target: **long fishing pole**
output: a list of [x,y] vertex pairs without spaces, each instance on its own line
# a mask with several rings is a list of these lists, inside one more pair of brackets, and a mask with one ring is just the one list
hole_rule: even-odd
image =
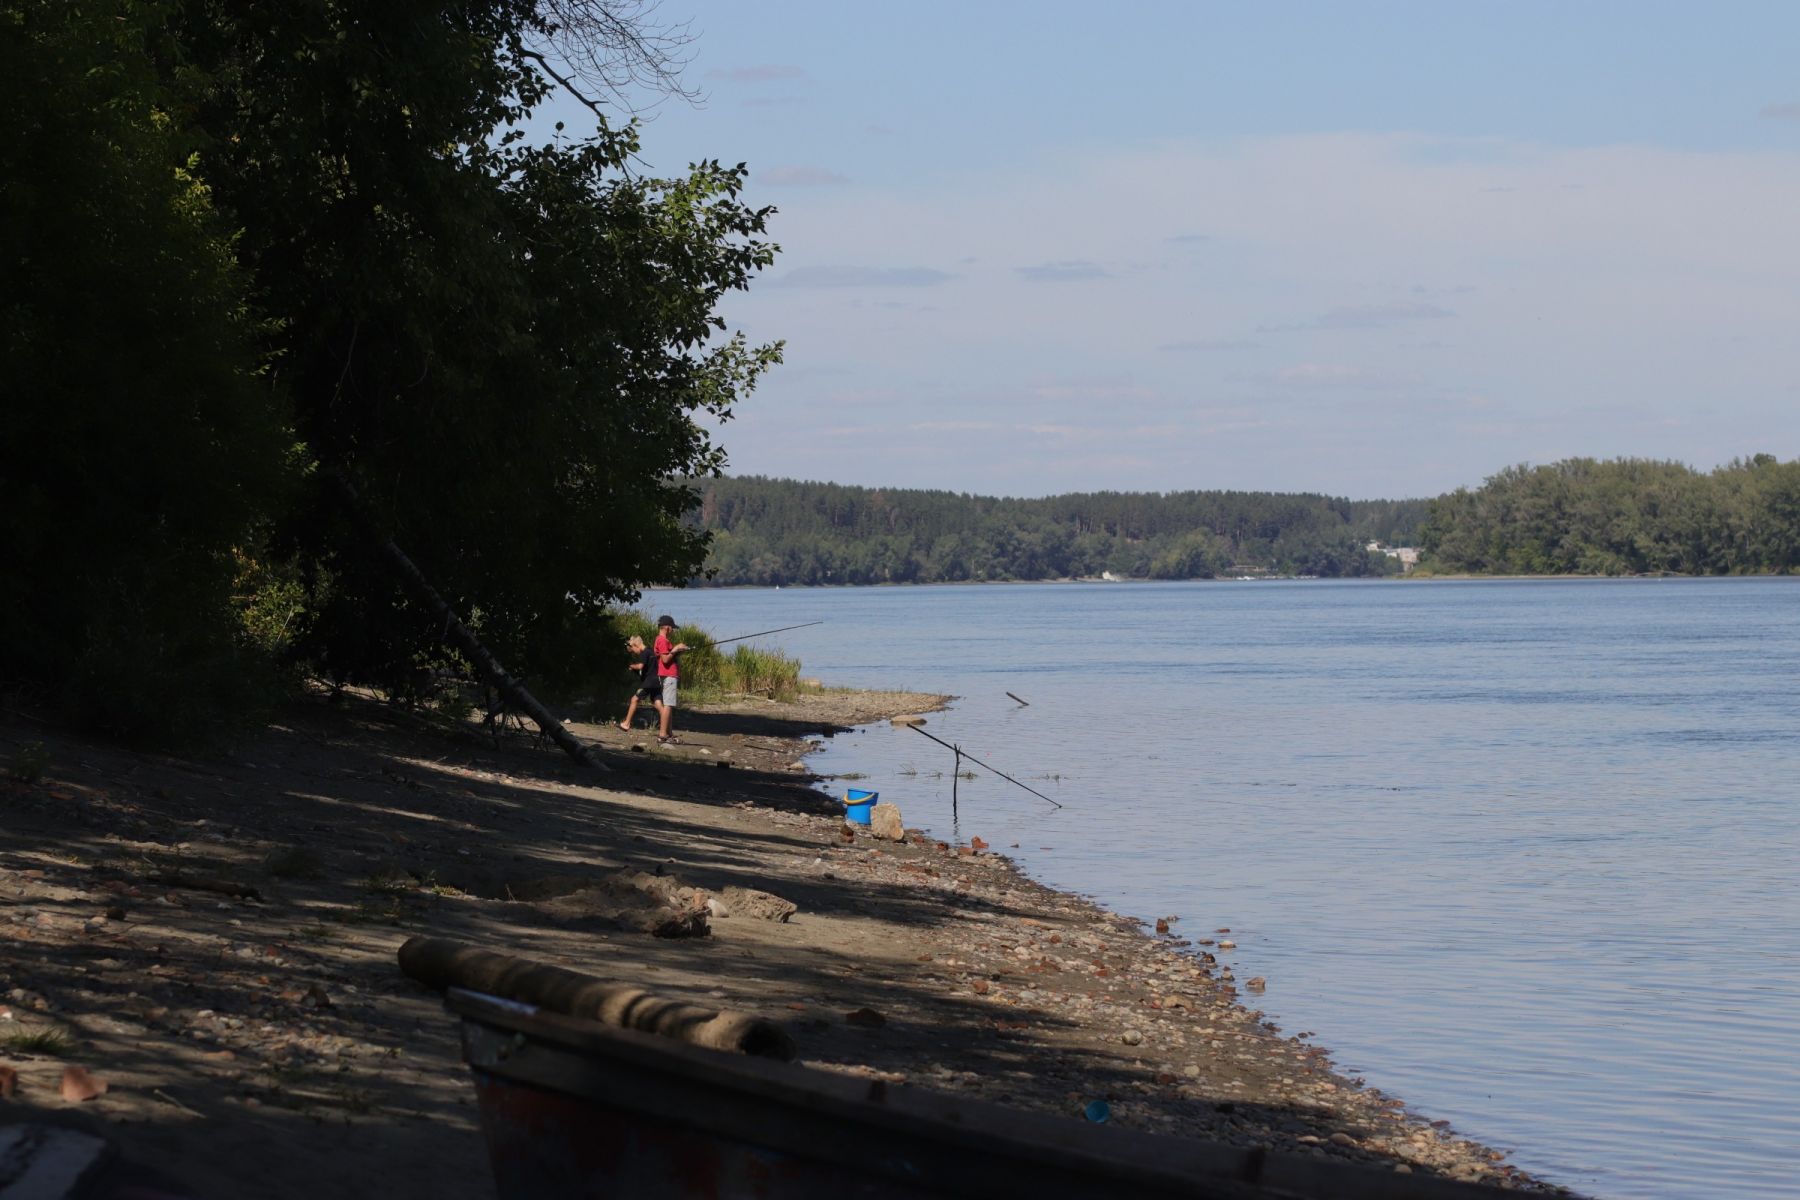
[[959,758],[968,758],[974,763],[1028,791],[1059,809],[1063,807],[1060,803],[988,764],[957,746],[925,731],[917,725],[910,725],[909,728],[937,743],[953,750]]
[[811,626],[824,623],[822,619],[797,625],[776,629],[714,641],[711,645],[716,646],[730,643]]

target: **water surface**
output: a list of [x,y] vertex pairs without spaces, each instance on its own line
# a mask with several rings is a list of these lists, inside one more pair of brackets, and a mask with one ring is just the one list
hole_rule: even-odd
[[1007,847],[1035,877],[1140,917],[1178,914],[1189,937],[1232,928],[1234,970],[1270,980],[1258,1006],[1289,1030],[1313,1030],[1344,1067],[1554,1181],[1605,1197],[1793,1196],[1800,1176],[1800,803],[1800,580],[1068,584],[860,589],[770,589],[660,593],[644,602],[725,635],[813,619],[826,624],[771,639],[831,684],[953,692],[961,698],[927,727],[1064,803],[1060,812],[991,775],[963,782],[952,814],[947,751],[910,731],[883,726],[836,739],[811,764],[821,772],[859,771],[914,824]]

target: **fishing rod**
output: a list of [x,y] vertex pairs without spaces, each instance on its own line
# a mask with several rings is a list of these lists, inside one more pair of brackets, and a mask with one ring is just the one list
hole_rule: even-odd
[[957,772],[953,774],[953,810],[955,805],[956,779],[960,773],[960,760],[965,757],[980,766],[1042,799],[1059,809],[1063,807],[1060,803],[988,764],[973,755],[961,750],[959,746],[946,741],[927,732],[915,724],[908,727],[939,744],[951,749],[957,756]]
[[779,628],[746,635],[741,635],[731,638],[717,640],[712,643],[714,647],[734,642],[749,639],[811,626],[824,623],[822,619],[793,626]]

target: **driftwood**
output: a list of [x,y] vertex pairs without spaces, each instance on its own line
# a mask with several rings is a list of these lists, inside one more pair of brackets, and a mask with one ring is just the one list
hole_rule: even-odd
[[394,541],[377,530],[353,485],[341,471],[332,471],[332,477],[353,514],[410,590],[443,624],[445,640],[466,654],[486,681],[494,687],[507,702],[527,714],[542,732],[578,763],[598,771],[610,770],[592,757],[588,747],[575,738],[515,677],[511,676],[477,636],[458,617],[417,566]]
[[605,981],[566,969],[488,951],[448,939],[412,937],[403,944],[397,957],[405,975],[436,989],[455,987],[530,1004],[560,1014],[669,1037],[706,1048],[787,1061],[795,1056],[793,1039],[776,1023],[745,1013],[715,1010],[657,997],[637,987]]

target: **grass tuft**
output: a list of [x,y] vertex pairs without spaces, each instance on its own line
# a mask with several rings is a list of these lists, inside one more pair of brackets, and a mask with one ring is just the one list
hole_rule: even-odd
[[[376,897],[399,897],[412,893],[420,884],[415,874],[397,865],[391,864],[381,864],[362,880],[360,885],[363,890]],[[430,881],[435,882],[434,875]]]
[[75,1049],[74,1042],[61,1030],[47,1029],[35,1031],[11,1033],[0,1039],[0,1047],[14,1053],[42,1055],[60,1057],[68,1054]]

